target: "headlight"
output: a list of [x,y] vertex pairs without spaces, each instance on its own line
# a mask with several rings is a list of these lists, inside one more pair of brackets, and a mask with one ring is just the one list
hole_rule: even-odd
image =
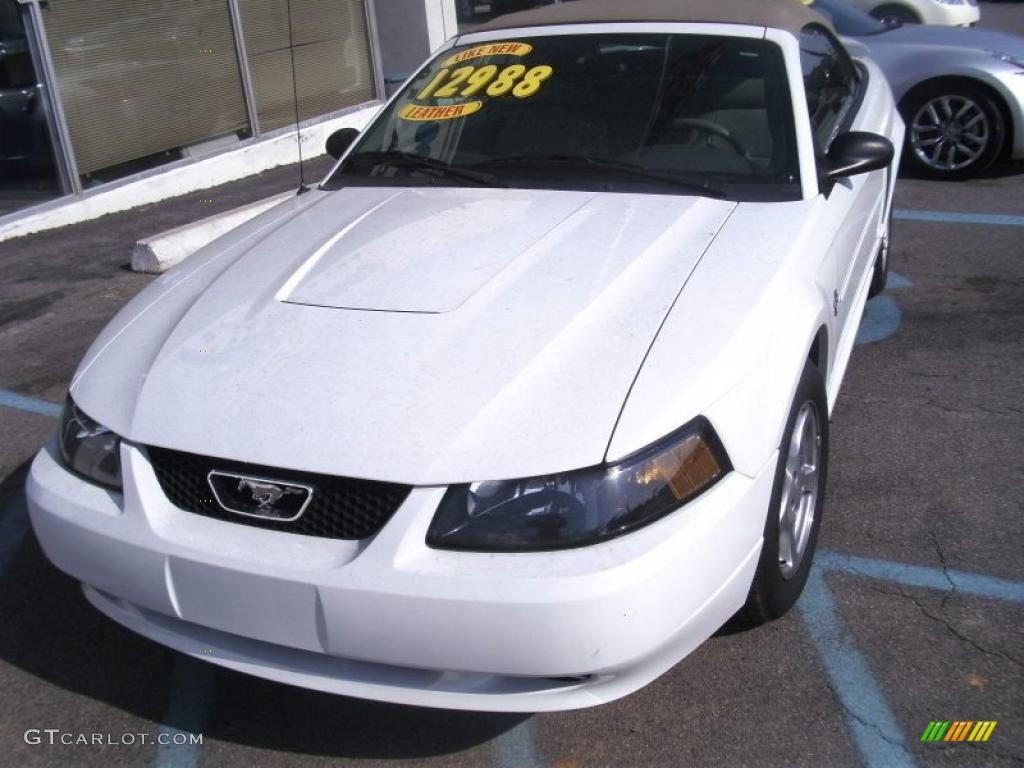
[[672,512],[715,484],[732,467],[709,422],[701,417],[659,443],[617,463],[563,474],[519,480],[481,482],[451,487],[444,496],[426,537],[428,546],[443,549],[496,552],[519,552],[563,549],[597,543],[640,528]]
[[59,441],[61,457],[69,468],[86,479],[102,485],[120,490],[122,486],[120,458],[120,438],[107,428],[92,420],[68,397],[61,418]]

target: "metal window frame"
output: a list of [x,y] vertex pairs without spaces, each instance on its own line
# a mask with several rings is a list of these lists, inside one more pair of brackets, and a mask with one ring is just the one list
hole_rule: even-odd
[[249,65],[240,10],[237,0],[228,0],[229,12],[235,40],[236,55],[238,60],[241,77],[244,98],[253,138],[259,138],[262,134],[259,121],[255,92],[251,71]]
[[59,181],[63,195],[82,193],[83,188],[75,159],[68,125],[60,96],[60,92],[43,21],[39,0],[16,0],[24,9],[23,17],[30,53],[42,93],[53,152],[57,167]]
[[376,98],[383,103],[388,98],[383,70],[380,41],[377,24],[377,17],[375,0],[364,0],[364,12],[366,17],[370,58],[374,81]]

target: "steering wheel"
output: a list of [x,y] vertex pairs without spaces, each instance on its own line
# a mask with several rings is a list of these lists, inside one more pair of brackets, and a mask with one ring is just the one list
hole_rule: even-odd
[[678,118],[672,121],[674,125],[692,128],[702,132],[709,136],[714,136],[723,139],[735,153],[742,157],[752,171],[756,172],[760,170],[747,149],[731,133],[728,128],[714,121],[697,118]]

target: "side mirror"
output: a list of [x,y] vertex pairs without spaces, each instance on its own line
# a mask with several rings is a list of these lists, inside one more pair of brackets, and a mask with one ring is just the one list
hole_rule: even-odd
[[864,132],[847,132],[836,137],[829,149],[824,162],[824,177],[830,183],[843,178],[885,168],[892,163],[895,153],[894,147],[889,139],[880,135]]
[[339,159],[351,145],[359,135],[359,131],[353,128],[341,128],[332,133],[328,138],[326,142],[326,152],[335,159]]

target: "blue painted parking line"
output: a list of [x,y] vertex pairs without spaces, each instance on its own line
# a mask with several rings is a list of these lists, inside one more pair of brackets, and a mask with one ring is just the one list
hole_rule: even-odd
[[[213,667],[180,654],[176,661],[166,713],[158,730],[158,741],[153,760],[153,768],[197,768],[202,754],[202,743],[193,743],[193,734],[201,733],[208,714],[213,675]],[[29,525],[23,494],[19,494],[0,511],[0,576],[4,575],[11,561],[17,553],[28,531]],[[57,419],[63,410],[60,405],[0,389],[0,406],[12,408]]]
[[0,578],[4,575],[19,550],[21,545],[27,534],[29,527],[28,515],[23,493],[19,492],[0,509]]
[[811,571],[803,594],[797,605],[800,613],[817,648],[833,691],[845,711],[855,745],[867,768],[911,768],[915,762],[906,747],[895,717],[864,659],[844,627],[824,578],[824,568],[814,567]]
[[965,594],[989,599],[1024,602],[1024,582],[1007,580],[980,574],[947,569],[942,569],[867,558],[824,550],[817,554],[815,564],[827,569],[900,584],[904,586],[928,588],[948,592],[954,589]]
[[166,711],[158,730],[158,743],[152,763],[153,768],[195,768],[199,765],[202,753],[202,743],[193,743],[193,735],[201,734],[207,721],[214,674],[214,666],[177,653]]
[[534,718],[530,717],[494,739],[491,744],[492,755],[497,768],[541,768],[545,765],[537,750]]
[[[213,677],[213,667],[180,654],[176,660],[166,713],[158,730],[158,741],[153,761],[153,768],[196,768],[199,764],[202,752],[202,743],[193,743],[193,734],[200,734],[207,718]],[[28,518],[23,494],[19,494],[0,511],[0,576],[4,575],[10,562],[18,552],[29,528]],[[0,389],[0,405],[58,419],[62,409],[60,405]]]
[[[19,493],[0,509],[0,578],[4,575],[20,548],[29,528],[28,515],[23,492]],[[59,418],[63,407],[53,403],[6,390],[0,388],[0,406],[12,408],[53,418]]]
[[999,226],[1011,226],[1024,227],[1024,216],[1010,215],[930,211],[899,209],[895,209],[892,216],[896,220],[939,223],[968,224]]
[[905,586],[927,588],[947,592],[955,591],[987,599],[1024,602],[1024,582],[997,578],[986,575],[868,558],[820,549],[797,607],[817,648],[834,692],[849,715],[849,725],[856,745],[867,768],[897,767],[914,765],[892,713],[866,662],[843,624],[825,580],[825,573],[831,571],[891,582]]
[[887,292],[905,289],[913,286],[914,284],[912,280],[905,276],[891,271],[888,276],[886,290]]
[[19,394],[8,390],[0,389],[0,406],[16,409],[58,419],[62,410],[62,406],[51,402]]
[[855,346],[879,342],[884,340],[894,335],[902,325],[902,312],[897,302],[892,296],[882,295],[873,299],[866,304],[860,325],[855,338]]
[[867,302],[855,340],[856,346],[882,341],[894,335],[902,324],[902,312],[896,299],[888,293],[911,287],[914,283],[904,276],[890,272],[886,292]]

